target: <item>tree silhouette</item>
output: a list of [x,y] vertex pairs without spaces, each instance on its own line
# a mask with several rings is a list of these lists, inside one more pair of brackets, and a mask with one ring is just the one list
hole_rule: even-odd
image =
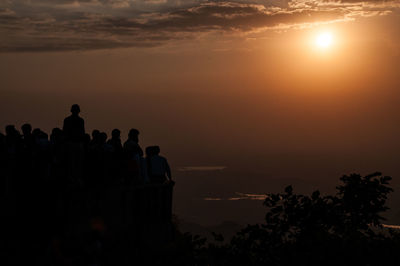
[[[336,194],[323,196],[319,191],[313,192],[310,196],[294,193],[293,188],[289,186],[285,188],[284,193],[268,194],[264,203],[267,208],[264,224],[250,225],[241,231],[227,244],[218,246],[209,245],[210,261],[214,261],[213,265],[397,265],[399,261],[397,249],[399,248],[399,237],[396,232],[384,229],[382,225],[384,218],[380,215],[389,208],[385,205],[387,197],[392,190],[388,185],[392,177],[382,176],[379,172],[362,177],[358,174],[345,175],[339,180],[343,183],[338,186]],[[215,256],[217,250],[218,256]]]

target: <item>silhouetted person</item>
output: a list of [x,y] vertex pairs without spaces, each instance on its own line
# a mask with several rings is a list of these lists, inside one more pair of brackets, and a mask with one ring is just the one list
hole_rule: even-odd
[[67,142],[67,147],[68,175],[71,179],[72,182],[78,185],[81,185],[82,165],[84,153],[84,148],[83,144],[85,133],[84,121],[80,116],[79,118],[80,109],[79,105],[75,104],[71,108],[71,115],[64,119],[63,131]]
[[24,152],[32,152],[32,151],[34,144],[34,138],[32,134],[32,127],[31,125],[26,123],[27,124],[22,125],[21,129],[23,134],[23,146]]
[[[7,176],[7,173],[5,173],[6,163],[6,154],[5,135],[0,132],[0,172],[2,176],[5,175]],[[1,178],[0,181],[0,199],[4,199],[2,198],[6,195],[7,189],[7,179],[5,178]]]
[[7,184],[9,190],[12,186],[13,182],[20,169],[18,166],[18,159],[21,143],[21,137],[18,131],[16,130],[14,125],[8,125],[5,129],[6,133],[5,140],[5,157],[6,161],[5,164],[6,168]]
[[34,150],[35,144],[34,135],[33,137],[32,130],[32,126],[29,124],[24,124],[21,128],[23,134],[22,138],[21,153],[20,157],[21,165],[24,169],[23,170],[25,175],[30,173],[32,166],[32,158]]
[[39,177],[43,179],[44,178],[48,178],[50,174],[50,167],[51,159],[50,157],[51,153],[51,149],[50,142],[48,138],[48,134],[43,131],[40,130],[37,136],[36,141],[37,151],[36,149],[37,155],[36,167],[38,167]]
[[56,182],[61,182],[60,178],[64,176],[65,170],[65,147],[63,131],[59,128],[53,128],[52,132],[50,136],[51,149],[52,159],[52,173],[56,178]]
[[83,141],[84,144],[85,154],[87,153],[91,140],[91,138],[89,134],[87,133],[85,133]]
[[109,165],[108,164],[110,160],[111,155],[113,150],[113,148],[109,143],[108,145],[107,138],[108,138],[107,133],[103,132],[101,132],[99,136],[99,139],[101,144],[100,146],[102,169],[103,170],[102,175],[104,175],[107,173]]
[[26,123],[22,125],[21,127],[22,133],[23,131],[23,136],[30,135],[32,132],[32,126],[28,123]]
[[159,155],[160,151],[160,150],[159,146],[150,146],[146,148],[146,157],[147,169],[147,173],[152,183],[163,183],[168,180],[172,181],[171,173],[169,165],[166,158],[162,156]]
[[14,125],[7,125],[5,129],[6,133],[6,137],[5,140],[6,144],[7,154],[12,157],[16,157],[19,147],[21,138],[19,132],[16,130]]
[[142,163],[143,151],[138,143],[139,141],[138,136],[140,132],[136,129],[130,129],[128,136],[128,140],[125,142],[123,147],[126,160],[127,178],[127,183],[138,183],[140,182],[139,178],[141,173],[141,169],[140,167]]
[[63,135],[63,131],[59,128],[54,128],[53,127],[52,132],[50,136],[50,141],[53,143],[61,142]]
[[4,134],[0,132],[0,150],[2,153],[4,148],[5,142],[5,136]]
[[104,132],[100,132],[98,136],[98,140],[92,155],[94,156],[93,161],[94,162],[92,170],[94,175],[90,181],[92,188],[93,188],[91,196],[97,206],[96,209],[101,209],[102,203],[105,197],[104,193],[105,191],[105,180],[107,176],[108,170],[108,158],[110,151],[110,145],[107,145],[107,134]]
[[32,135],[35,140],[36,142],[36,140],[39,136],[41,131],[39,128],[35,128],[34,130],[33,128]]
[[4,134],[0,132],[0,159],[4,159],[5,151],[6,150],[5,147],[5,136]]
[[91,134],[92,136],[92,138],[90,142],[90,146],[94,145],[99,142],[99,139],[100,131],[96,129],[94,129]]
[[120,135],[121,131],[117,129],[113,129],[115,130],[112,130],[112,137],[107,142],[111,150],[109,158],[109,181],[113,183],[117,180],[120,181],[120,180],[122,176],[122,166],[123,166],[121,162],[123,153],[123,149],[121,140]]
[[108,139],[107,133],[103,132],[102,131],[99,135],[99,140],[101,144],[103,150],[107,149],[107,147],[105,146],[107,142],[107,137]]
[[38,179],[36,175],[39,173],[40,164],[35,160],[38,155],[36,151],[36,145],[34,136],[32,133],[32,126],[29,124],[24,124],[21,128],[23,135],[21,141],[20,149],[18,158],[19,178],[16,180],[14,180],[14,186],[16,191],[20,192],[21,195],[29,195],[30,192],[29,189],[33,189],[33,186]]
[[139,131],[136,129],[131,129],[129,132],[128,136],[128,140],[125,142],[123,147],[126,152],[133,156],[137,154],[139,154],[139,156],[143,156],[143,151],[139,145],[139,138],[138,140]]
[[113,129],[115,130],[112,130],[112,136],[111,138],[107,143],[112,146],[114,154],[115,153],[120,154],[122,151],[122,144],[120,136],[121,131],[117,129]]
[[75,104],[71,106],[71,112],[72,114],[68,117],[64,119],[63,131],[65,135],[67,141],[74,142],[82,142],[84,138],[85,132],[84,121],[80,116],[79,118],[80,109],[79,105]]
[[23,136],[24,138],[31,135],[32,133],[32,126],[29,124],[27,123],[21,126],[22,133],[23,131]]

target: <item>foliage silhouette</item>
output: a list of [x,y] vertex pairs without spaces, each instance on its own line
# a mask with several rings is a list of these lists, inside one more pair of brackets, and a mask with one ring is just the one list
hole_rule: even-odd
[[249,225],[244,229],[237,233],[229,243],[217,245],[212,243],[205,248],[209,265],[397,265],[400,261],[397,250],[400,248],[399,233],[388,229],[384,229],[382,223],[384,219],[381,214],[388,209],[386,205],[387,196],[392,190],[389,186],[390,177],[376,173],[362,177],[357,174],[346,175],[339,179],[343,183],[338,186],[336,194],[323,196],[319,191],[315,191],[309,196],[294,193],[293,188],[289,186],[285,188],[284,193],[268,194],[264,203],[267,208],[264,224]]

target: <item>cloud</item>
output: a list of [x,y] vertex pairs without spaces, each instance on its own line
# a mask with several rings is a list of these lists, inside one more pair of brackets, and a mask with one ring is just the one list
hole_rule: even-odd
[[218,201],[222,200],[222,198],[212,197],[207,197],[203,199],[206,201]]
[[265,194],[261,194],[245,193],[235,192],[235,196],[230,197],[226,198],[216,197],[207,197],[203,198],[203,200],[208,201],[220,201],[225,200],[229,201],[246,200],[252,200],[263,201],[266,199],[267,195]]
[[344,3],[358,3],[365,2],[378,3],[389,2],[391,1],[383,0],[342,0],[339,2]]
[[386,228],[398,230],[400,230],[400,225],[389,225],[383,224],[383,227]]
[[0,8],[0,17],[12,17],[16,15],[15,12],[8,8]]
[[394,8],[398,8],[398,2],[360,3],[346,2],[296,1],[278,0],[232,1],[228,2],[214,1],[142,0],[138,1],[126,0],[59,0],[55,1],[43,0],[30,1],[24,0],[8,0],[0,4],[0,52],[32,52],[107,49],[126,47],[155,47],[169,42],[198,37],[200,33],[221,32],[228,34],[247,34],[272,29],[287,28],[305,25],[311,25],[326,22],[351,20],[363,16],[373,16],[386,14]]
[[186,166],[188,167],[184,167],[178,168],[178,171],[186,172],[189,171],[221,171],[227,168],[226,166]]

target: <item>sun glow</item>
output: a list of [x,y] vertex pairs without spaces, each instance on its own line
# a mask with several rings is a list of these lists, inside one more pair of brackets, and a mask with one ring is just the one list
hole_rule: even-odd
[[320,48],[327,48],[331,46],[333,41],[333,37],[331,33],[329,32],[325,32],[318,35],[315,41],[316,46]]

